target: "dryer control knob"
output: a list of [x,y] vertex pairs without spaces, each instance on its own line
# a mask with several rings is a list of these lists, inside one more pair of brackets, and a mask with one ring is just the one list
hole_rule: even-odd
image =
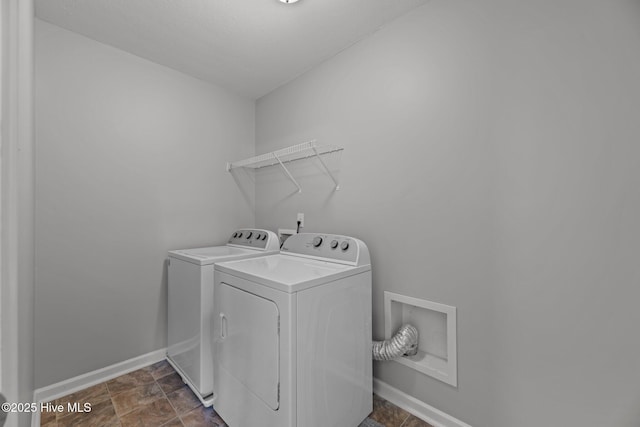
[[336,240],[332,240],[330,244],[330,246],[332,249],[336,249],[338,246],[338,241]]
[[342,242],[340,246],[343,251],[346,251],[349,247],[349,242],[347,241],[343,241],[345,242]]
[[261,236],[262,235],[258,233],[257,235],[256,233],[256,240],[260,240]]
[[234,238],[236,238],[238,236],[238,232],[234,232],[233,237]]
[[262,240],[266,240],[267,236],[267,234],[265,234],[262,236]]
[[239,232],[237,237],[240,238],[242,237],[243,233],[241,232]]
[[318,236],[314,238],[312,243],[314,247],[318,247],[322,244],[323,240],[322,237]]
[[251,232],[249,232],[246,237],[247,239],[251,238],[251,237],[253,233]]

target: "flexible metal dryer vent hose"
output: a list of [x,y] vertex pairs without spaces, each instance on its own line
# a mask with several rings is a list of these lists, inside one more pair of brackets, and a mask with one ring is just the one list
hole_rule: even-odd
[[400,357],[404,355],[412,356],[417,354],[418,348],[418,330],[413,326],[409,324],[402,325],[394,336],[389,339],[382,341],[373,341],[372,354],[374,360],[386,361]]

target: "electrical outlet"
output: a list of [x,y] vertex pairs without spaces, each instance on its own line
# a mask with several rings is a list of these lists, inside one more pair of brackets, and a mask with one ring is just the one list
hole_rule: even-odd
[[304,227],[304,213],[298,213],[297,216],[297,221],[300,222],[300,227]]

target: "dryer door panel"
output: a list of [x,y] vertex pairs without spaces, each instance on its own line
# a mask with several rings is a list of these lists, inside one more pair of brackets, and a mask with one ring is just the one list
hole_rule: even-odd
[[271,301],[221,282],[216,295],[219,311],[218,317],[220,335],[217,339],[219,343],[217,357],[219,366],[241,383],[274,411],[279,408],[279,313],[276,304]]

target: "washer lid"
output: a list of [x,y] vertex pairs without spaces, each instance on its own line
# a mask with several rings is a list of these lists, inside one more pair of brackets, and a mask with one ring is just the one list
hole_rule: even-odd
[[220,263],[215,264],[215,270],[223,272],[265,285],[281,291],[291,293],[370,270],[370,265],[355,267],[347,265],[288,255],[280,253],[273,255]]
[[228,246],[216,246],[210,247],[170,251],[168,256],[196,264],[203,265],[213,264],[214,262],[226,261],[241,257],[265,255],[265,252],[257,250]]

